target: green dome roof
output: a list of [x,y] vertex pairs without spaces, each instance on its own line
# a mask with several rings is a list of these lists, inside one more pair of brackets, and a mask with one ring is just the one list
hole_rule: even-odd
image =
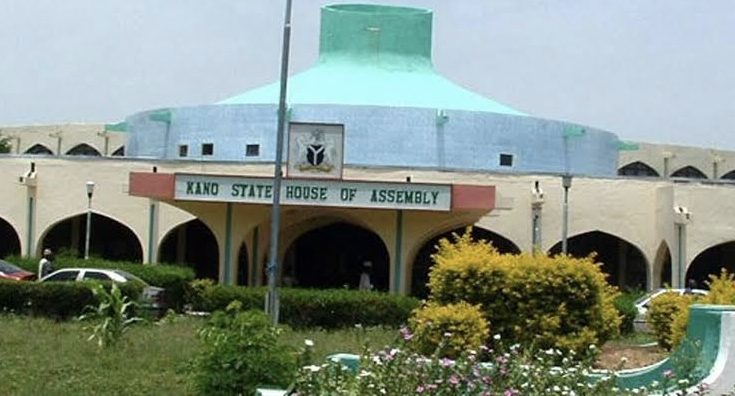
[[[483,111],[514,115],[526,115],[518,111],[458,86],[434,71],[431,59],[432,12],[426,9],[387,6],[339,4],[322,7],[319,63],[313,67],[289,78],[288,101],[290,105],[303,104],[365,105]],[[219,102],[221,104],[274,104],[278,102],[279,84],[275,83],[257,88]]]

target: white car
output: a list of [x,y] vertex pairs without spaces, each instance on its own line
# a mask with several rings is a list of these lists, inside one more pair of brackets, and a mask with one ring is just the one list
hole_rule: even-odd
[[94,280],[101,281],[110,281],[119,283],[134,282],[143,285],[142,299],[144,307],[162,311],[165,307],[163,298],[164,296],[164,289],[159,287],[149,285],[140,278],[125,271],[114,269],[82,268],[65,268],[56,271],[42,278],[39,282],[76,281]]
[[687,293],[698,296],[703,296],[708,294],[708,290],[698,289],[670,289],[662,288],[647,293],[643,296],[637,299],[634,303],[637,310],[637,314],[634,323],[635,330],[644,331],[647,329],[647,319],[646,321],[647,312],[653,300],[662,295],[669,292],[681,295]]

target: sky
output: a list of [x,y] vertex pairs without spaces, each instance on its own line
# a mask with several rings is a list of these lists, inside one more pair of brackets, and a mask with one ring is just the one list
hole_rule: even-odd
[[[614,132],[623,140],[676,144],[735,150],[735,0],[389,0],[361,2],[423,7],[434,10],[434,63],[437,70],[461,86],[536,117],[570,121]],[[0,125],[45,124],[71,122],[117,122],[136,112],[154,108],[209,104],[279,79],[284,0],[0,0]],[[344,1],[294,0],[290,68],[292,74],[306,69],[317,60],[320,6]]]

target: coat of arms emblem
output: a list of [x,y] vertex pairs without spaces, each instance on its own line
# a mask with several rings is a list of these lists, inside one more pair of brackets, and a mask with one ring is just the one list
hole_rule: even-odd
[[299,171],[321,172],[328,173],[334,168],[333,158],[335,157],[335,145],[329,139],[325,137],[324,130],[316,129],[309,134],[303,135],[296,139],[298,147],[299,159],[297,162],[297,167]]

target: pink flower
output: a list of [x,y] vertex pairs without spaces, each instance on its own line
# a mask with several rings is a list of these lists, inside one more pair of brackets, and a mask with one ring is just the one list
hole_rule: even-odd
[[451,375],[449,379],[449,383],[453,385],[458,385],[460,381],[459,377],[457,375],[453,374],[454,375]]
[[416,389],[416,393],[423,393],[425,389],[422,385],[419,385]]
[[403,327],[400,329],[400,333],[404,341],[410,341],[413,337],[413,335],[407,327]]
[[673,371],[669,369],[670,370],[666,370],[663,372],[663,376],[668,379],[670,379],[674,377],[674,375]]

